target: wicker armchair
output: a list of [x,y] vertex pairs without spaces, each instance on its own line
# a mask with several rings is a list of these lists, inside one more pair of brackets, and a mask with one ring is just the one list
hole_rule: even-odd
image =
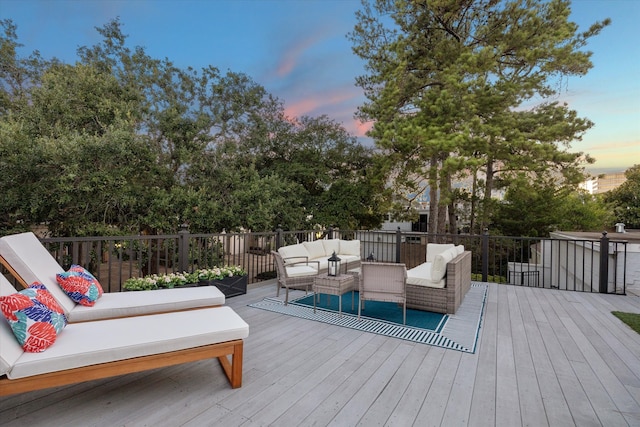
[[405,264],[374,262],[362,262],[359,289],[359,299],[358,318],[360,318],[361,310],[365,309],[363,306],[365,300],[373,300],[402,303],[403,307],[403,323],[406,324],[406,284],[407,274]]
[[[319,271],[319,261],[309,261],[304,257],[287,258],[287,262],[285,267],[285,259],[276,251],[271,252],[275,262],[277,273],[277,297],[281,287],[285,287],[285,305],[288,305],[288,298],[289,288],[300,289],[304,289],[307,293],[313,287],[314,281]],[[316,268],[312,267],[311,264],[316,264]]]

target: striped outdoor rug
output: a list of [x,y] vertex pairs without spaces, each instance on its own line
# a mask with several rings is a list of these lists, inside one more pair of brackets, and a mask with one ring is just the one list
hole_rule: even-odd
[[414,342],[442,347],[470,353],[474,353],[475,351],[483,314],[487,290],[487,284],[472,282],[470,289],[455,315],[444,316],[444,326],[438,328],[439,332],[370,318],[362,317],[359,321],[356,315],[344,313],[340,317],[337,311],[318,309],[315,314],[312,307],[297,305],[291,301],[286,307],[281,299],[273,298],[266,298],[262,301],[248,305],[252,307],[307,319],[402,339]]

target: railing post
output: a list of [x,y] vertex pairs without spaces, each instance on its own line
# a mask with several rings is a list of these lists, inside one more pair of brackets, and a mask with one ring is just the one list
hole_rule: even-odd
[[187,271],[189,262],[189,235],[188,224],[182,224],[178,233],[178,271],[181,272]]
[[402,228],[398,227],[396,233],[396,255],[395,253],[396,259],[395,263],[400,263],[401,261],[401,252],[402,234],[401,229]]
[[333,239],[333,227],[330,226],[327,231],[327,238],[329,239]]
[[482,282],[488,282],[489,252],[489,233],[488,228],[485,228],[482,237]]
[[600,261],[599,284],[599,293],[608,293],[608,276],[609,278],[608,269],[609,245],[609,240],[607,236],[607,232],[604,231],[600,240]]
[[276,230],[276,246],[275,250],[277,251],[282,245],[283,237],[283,231],[281,227],[278,227]]

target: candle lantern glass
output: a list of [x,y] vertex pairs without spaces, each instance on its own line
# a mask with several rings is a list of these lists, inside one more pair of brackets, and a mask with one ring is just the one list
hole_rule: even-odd
[[340,265],[341,259],[336,255],[335,250],[332,255],[328,260],[328,275],[331,276],[338,276],[340,273]]

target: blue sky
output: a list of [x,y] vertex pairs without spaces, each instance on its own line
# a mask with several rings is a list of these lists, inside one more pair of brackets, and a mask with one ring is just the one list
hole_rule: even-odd
[[[359,0],[185,0],[181,1],[159,0],[0,0],[0,19],[12,19],[18,28],[18,41],[25,45],[23,55],[38,49],[44,58],[56,57],[66,62],[74,63],[78,46],[92,45],[102,40],[95,29],[119,16],[130,47],[142,45],[151,57],[169,59],[181,67],[191,66],[197,69],[212,65],[224,71],[244,72],[283,101],[289,116],[325,114],[342,124],[354,135],[362,136],[367,128],[353,118],[356,108],[365,100],[362,91],[354,85],[355,77],[364,73],[363,62],[353,54],[346,35],[355,25],[355,11],[361,7]],[[596,21],[611,18],[613,23],[589,43],[587,49],[593,52],[593,68],[586,77],[564,80],[559,101],[566,102],[582,116],[596,123],[582,140],[573,142],[571,150],[590,153],[597,161],[592,170],[623,170],[640,162],[640,32],[640,0],[573,0],[571,19],[583,30]]]

